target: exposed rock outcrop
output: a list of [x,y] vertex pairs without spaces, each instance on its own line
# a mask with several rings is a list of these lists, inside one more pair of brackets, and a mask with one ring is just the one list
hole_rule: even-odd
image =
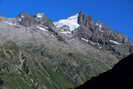
[[[110,51],[117,56],[121,58],[122,58],[130,54],[130,48],[132,48],[132,45],[129,43],[131,43],[127,36],[123,35],[123,34],[113,30],[109,28],[102,23],[100,22],[96,22],[96,24],[93,24],[93,20],[92,17],[88,16],[82,12],[80,12],[79,15],[78,20],[78,24],[80,24],[80,27],[74,31],[75,38],[76,37],[77,37],[82,40],[83,39],[87,40],[85,41],[87,42],[93,46],[97,48]],[[129,50],[125,52],[124,50]],[[123,54],[124,52],[128,54]],[[127,45],[128,43],[128,47]],[[117,49],[118,48],[120,49]],[[116,49],[118,50],[115,50]]]
[[91,16],[86,16],[86,14],[81,11],[79,14],[78,20],[78,24],[88,26],[93,24],[93,20]]
[[55,27],[52,20],[47,17],[44,13],[38,13],[34,16],[36,21],[38,24],[41,24],[48,27],[52,29],[55,29]]
[[17,19],[17,23],[18,23],[24,26],[28,27],[33,25],[37,23],[36,22],[33,16],[30,15],[26,13],[23,13],[16,17]]

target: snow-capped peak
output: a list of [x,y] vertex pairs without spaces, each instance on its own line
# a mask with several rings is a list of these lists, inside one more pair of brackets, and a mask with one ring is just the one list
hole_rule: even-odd
[[59,28],[65,25],[69,26],[70,30],[71,31],[72,31],[79,27],[78,20],[78,15],[80,14],[75,14],[77,15],[74,15],[66,19],[62,19],[57,22],[54,22],[55,26],[58,28]]

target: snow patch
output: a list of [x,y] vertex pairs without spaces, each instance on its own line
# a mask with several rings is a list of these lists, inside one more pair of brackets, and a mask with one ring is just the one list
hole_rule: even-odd
[[16,23],[5,21],[4,22],[5,24],[12,25],[16,25]]
[[72,31],[79,27],[80,25],[78,23],[78,15],[80,14],[76,14],[76,15],[70,17],[66,19],[62,19],[57,22],[54,22],[55,26],[58,28],[59,28],[65,25],[69,26],[70,30],[71,31]]
[[82,38],[80,39],[86,42],[90,41],[86,39],[84,39],[86,38]]
[[40,26],[36,26],[36,28],[41,29],[39,30],[47,31],[46,28],[44,28]]
[[61,32],[59,33],[67,34],[71,34],[71,32],[69,31],[63,31],[65,32]]
[[102,30],[103,26],[102,23],[97,22],[96,25],[97,26],[98,26],[99,31],[102,32],[104,31]]
[[116,44],[116,45],[120,45],[121,43],[118,42],[113,40],[109,40],[110,42]]
[[39,13],[35,16],[38,18],[41,18],[45,15],[43,13]]

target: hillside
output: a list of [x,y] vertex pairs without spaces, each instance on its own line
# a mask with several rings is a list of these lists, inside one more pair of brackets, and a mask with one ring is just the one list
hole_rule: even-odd
[[132,75],[133,73],[132,69],[131,69],[133,65],[133,59],[132,61],[133,55],[133,54],[132,54],[128,56],[123,59],[118,63],[110,70],[99,75],[100,76],[94,77],[90,80],[89,80],[85,83],[77,88],[75,89],[132,89],[133,87],[132,83],[133,81]]
[[112,68],[120,59],[125,57],[133,52],[133,42],[128,39],[128,37],[105,26],[101,22],[93,23],[92,17],[85,15],[82,11],[74,16],[70,17],[67,19],[60,20],[59,22],[54,22],[50,19],[43,13],[37,13],[36,15],[32,16],[26,13],[22,13],[14,18],[4,18],[0,20],[0,82],[0,86],[4,89],[60,89],[64,89],[73,88],[82,84],[93,77],[98,75]]

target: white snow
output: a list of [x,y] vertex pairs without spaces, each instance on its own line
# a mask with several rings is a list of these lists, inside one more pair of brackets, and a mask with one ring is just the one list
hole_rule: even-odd
[[40,15],[37,16],[38,18],[42,18],[42,16]]
[[104,32],[102,31],[103,25],[100,23],[96,23],[96,27],[97,25],[99,29],[99,31]]
[[102,24],[101,25],[100,23],[99,28],[102,28]]
[[71,34],[71,32],[69,31],[64,31],[66,32],[62,32],[60,33],[67,34]]
[[96,23],[96,26],[99,26],[99,28],[102,28],[102,24],[98,23]]
[[116,45],[120,45],[121,43],[118,42],[113,40],[109,40],[110,42],[116,44]]
[[37,18],[41,18],[45,15],[43,13],[39,13],[35,16],[37,16]]
[[65,25],[69,26],[70,30],[71,31],[72,31],[79,27],[78,20],[78,14],[77,14],[75,15],[74,15],[66,19],[62,19],[57,22],[54,22],[55,26],[58,28],[59,28]]
[[2,21],[6,24],[11,25],[15,25],[17,24],[12,22],[6,21]]
[[37,28],[44,31],[48,31],[49,30],[45,30],[47,29],[40,26],[36,26],[36,28]]
[[80,39],[86,42],[88,42],[88,40],[84,38],[82,38]]

